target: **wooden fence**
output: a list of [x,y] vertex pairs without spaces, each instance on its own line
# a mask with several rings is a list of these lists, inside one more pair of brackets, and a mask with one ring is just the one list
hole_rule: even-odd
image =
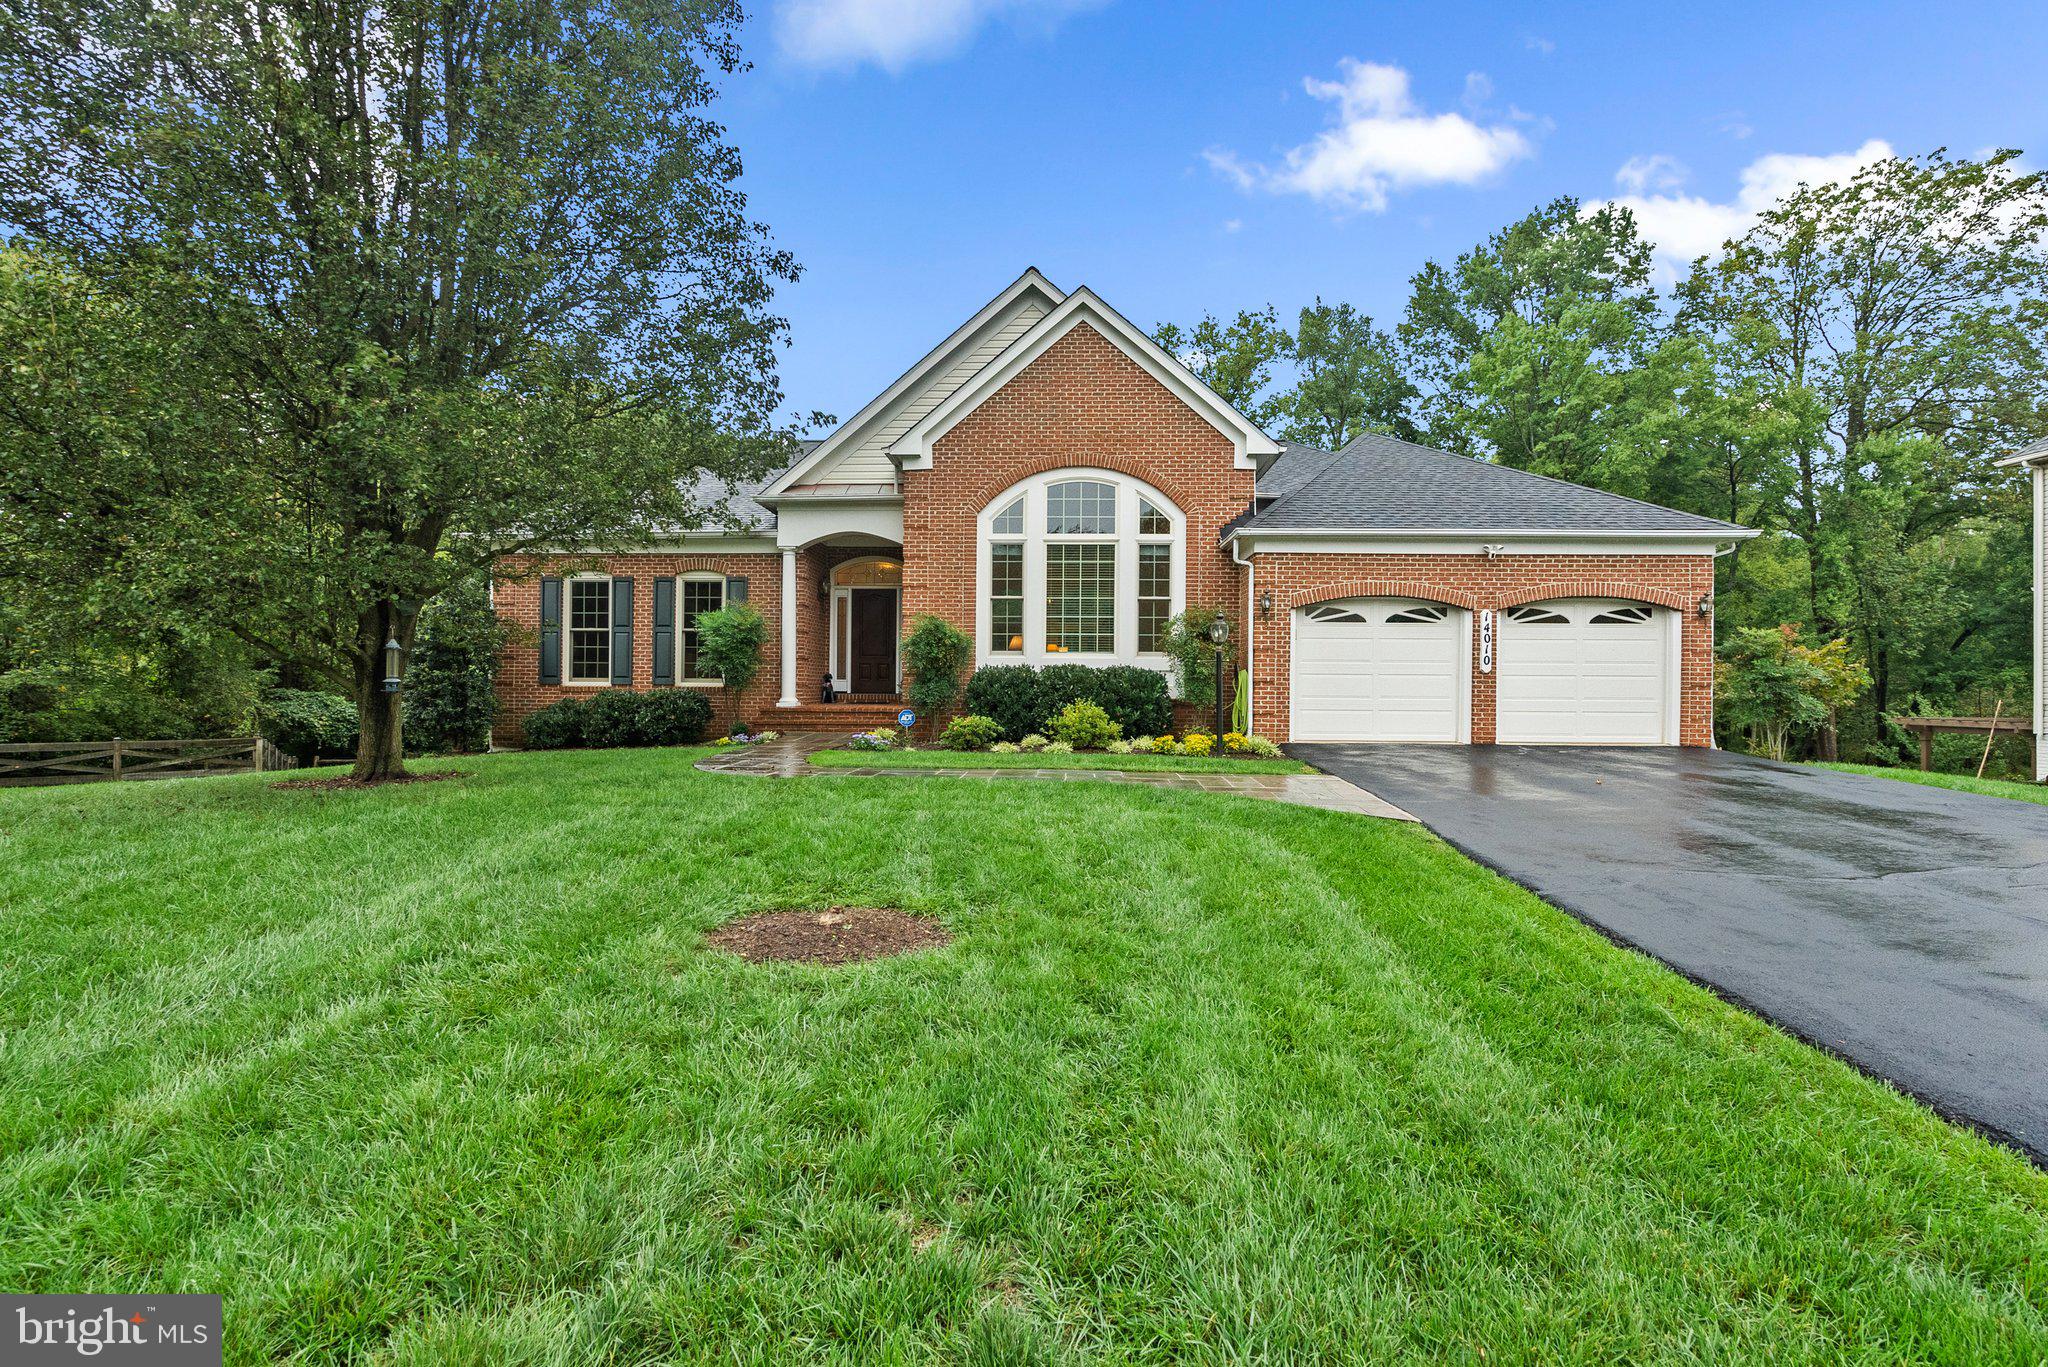
[[184,777],[234,772],[287,770],[298,767],[297,761],[260,736],[227,738],[160,740],[114,740],[98,742],[0,744],[0,786]]

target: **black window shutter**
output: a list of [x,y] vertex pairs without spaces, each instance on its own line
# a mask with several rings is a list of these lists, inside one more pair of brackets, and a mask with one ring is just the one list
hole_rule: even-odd
[[614,686],[631,686],[633,679],[632,645],[633,641],[633,579],[629,577],[613,577],[612,582],[612,638],[611,681]]
[[674,576],[660,576],[653,581],[652,654],[651,658],[652,684],[656,687],[671,687],[674,683],[675,614],[677,581]]
[[748,579],[743,576],[728,576],[726,580],[725,602],[727,606],[748,602]]
[[541,598],[539,652],[539,682],[544,685],[559,685],[562,681],[562,645],[561,641],[563,582],[560,578],[542,578],[541,583]]

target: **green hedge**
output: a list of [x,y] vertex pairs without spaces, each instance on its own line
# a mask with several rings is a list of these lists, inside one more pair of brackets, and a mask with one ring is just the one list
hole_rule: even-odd
[[649,692],[601,691],[589,700],[564,699],[538,709],[526,718],[523,728],[528,749],[641,747],[690,745],[700,740],[712,719],[711,703],[698,691],[681,689],[663,689]]
[[987,666],[970,678],[965,699],[966,712],[991,718],[1002,727],[1006,739],[1015,740],[1042,729],[1072,701],[1089,701],[1100,707],[1127,737],[1164,734],[1172,730],[1172,709],[1166,680],[1159,672],[1135,666],[1098,667],[1059,663],[1040,670],[1024,665]]

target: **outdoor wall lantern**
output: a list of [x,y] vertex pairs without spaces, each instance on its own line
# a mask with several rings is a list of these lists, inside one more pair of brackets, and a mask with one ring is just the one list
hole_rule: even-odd
[[1697,613],[1703,619],[1711,617],[1713,608],[1713,595],[1704,593],[1697,603]]
[[1274,598],[1270,589],[1261,592],[1259,599],[1259,606],[1261,614],[1268,617],[1272,615],[1274,608]]
[[395,636],[388,639],[384,646],[385,676],[383,682],[383,692],[388,693],[399,693],[401,686],[401,663],[404,649]]

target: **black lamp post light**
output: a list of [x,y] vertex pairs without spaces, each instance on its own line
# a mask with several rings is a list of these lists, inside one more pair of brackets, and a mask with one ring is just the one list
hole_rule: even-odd
[[1215,733],[1216,743],[1220,750],[1225,730],[1224,677],[1225,648],[1230,639],[1230,624],[1226,617],[1219,615],[1212,620],[1207,629],[1207,637],[1215,652]]

